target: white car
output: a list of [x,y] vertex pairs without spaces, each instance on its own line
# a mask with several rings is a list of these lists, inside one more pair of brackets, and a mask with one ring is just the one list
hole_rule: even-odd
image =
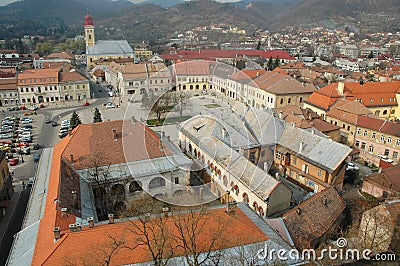
[[115,108],[115,105],[113,103],[109,102],[106,104],[106,109]]
[[22,124],[29,124],[33,122],[33,120],[31,119],[24,119],[23,121],[22,119]]
[[393,160],[388,158],[388,157],[384,155],[380,155],[380,153],[377,157],[384,161],[389,163],[393,163]]
[[353,171],[351,170],[355,171],[358,171],[359,169],[359,167],[353,163],[349,162],[348,164],[347,162],[346,170],[349,171]]

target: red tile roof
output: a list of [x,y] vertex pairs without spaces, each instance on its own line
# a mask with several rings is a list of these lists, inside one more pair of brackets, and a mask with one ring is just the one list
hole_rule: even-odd
[[[294,208],[284,213],[282,217],[293,241],[296,247],[304,249],[305,248],[315,247],[315,244],[319,243],[319,238],[329,231],[333,225],[341,215],[344,210],[346,205],[343,199],[335,189],[336,188],[332,187],[316,194],[304,201]],[[326,205],[323,203],[326,197]]]
[[306,102],[317,107],[319,107],[325,110],[329,110],[336,101],[343,96],[348,100],[359,100],[365,107],[388,106],[397,106],[398,104],[396,100],[396,92],[400,91],[400,82],[396,81],[390,82],[368,82],[361,84],[358,82],[344,82],[344,88],[343,95],[340,95],[338,88],[338,83],[333,83],[313,93]]
[[89,124],[81,124],[67,137],[71,140],[63,153],[64,158],[70,161],[72,154],[76,169],[83,169],[89,167],[93,167],[94,158],[100,158],[99,163],[102,165],[110,165],[149,159],[161,157],[173,154],[166,146],[161,151],[159,136],[149,128],[138,121],[134,124],[129,120],[118,120]]
[[398,165],[392,166],[390,167],[385,169],[380,173],[373,174],[365,178],[364,182],[372,182],[377,184],[378,185],[387,189],[394,190],[398,192],[400,192],[400,164],[396,164]]
[[75,71],[68,71],[64,72],[60,72],[60,82],[71,82],[84,81],[88,81],[87,78],[83,77],[82,75]]
[[249,81],[254,79],[267,72],[266,70],[243,70],[236,72],[228,78],[232,79],[230,80],[243,81]]
[[25,85],[40,84],[57,84],[59,81],[59,69],[31,69],[18,74],[18,85],[25,86]]
[[[125,240],[125,245],[129,247],[135,247],[142,237],[135,234],[135,228],[134,224],[140,228],[140,224],[138,220],[132,220],[133,221],[118,222],[114,224],[109,224],[97,225],[93,228],[84,227],[82,231],[78,232],[70,232],[66,231],[62,232],[62,238],[55,243],[51,241],[50,253],[41,251],[48,254],[42,265],[61,265],[73,261],[81,265],[85,262],[98,264],[100,259],[104,259],[104,249],[110,249],[110,244],[113,237],[119,240]],[[233,216],[225,212],[225,208],[219,208],[207,211],[210,213],[200,217],[199,226],[207,226],[207,230],[197,232],[196,245],[197,252],[207,252],[208,246],[212,240],[212,232],[217,232],[217,227],[223,225],[225,229],[222,230],[212,250],[219,247],[228,248],[240,245],[244,245],[268,240],[267,237],[239,208]],[[145,245],[140,245],[135,248],[121,248],[111,259],[111,265],[124,265],[152,261],[151,253]],[[177,217],[169,217],[163,221],[163,228],[168,231],[171,236],[178,235],[179,232],[174,224],[174,219],[181,215],[183,220],[189,214],[175,214]],[[184,250],[179,246],[174,249],[173,257],[184,255]],[[165,245],[173,244],[172,236]],[[52,230],[49,234],[53,236]],[[200,214],[194,213],[195,216]]]
[[209,75],[210,71],[210,62],[202,60],[197,60],[195,61],[185,61],[174,65],[175,69],[177,75]]

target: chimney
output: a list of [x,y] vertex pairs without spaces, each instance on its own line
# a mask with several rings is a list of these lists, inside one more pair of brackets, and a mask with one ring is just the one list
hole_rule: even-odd
[[326,206],[327,206],[327,198],[326,194],[323,198],[323,205]]
[[257,71],[256,76],[259,77],[260,73],[258,72]]
[[63,218],[67,218],[67,210],[69,209],[65,208],[61,208],[61,217]]
[[159,143],[159,148],[162,152],[164,150],[163,147],[163,142],[160,138]]
[[72,154],[70,154],[70,159],[71,163],[74,163],[74,155]]
[[344,91],[344,82],[338,82],[338,91],[340,95],[343,95]]
[[77,197],[77,195],[75,190],[70,193],[72,193],[72,197],[75,201]]
[[264,162],[263,166],[263,170],[267,172],[268,172],[268,163],[266,162]]
[[311,129],[311,135],[314,136],[315,134],[315,129],[313,126]]
[[239,147],[239,154],[243,156],[244,156],[244,148],[243,147]]
[[112,128],[113,140],[116,141],[117,141],[117,137],[116,130],[115,128]]
[[81,231],[82,227],[81,224],[77,223],[75,224],[69,224],[70,233],[71,232],[77,232]]
[[92,217],[88,217],[87,219],[89,226],[89,228],[93,228],[94,226],[94,218]]
[[203,195],[203,188],[200,188],[199,191],[199,196],[202,197]]
[[151,215],[150,213],[146,213],[145,216],[145,220],[146,222],[150,221]]
[[301,209],[299,207],[296,211],[296,212],[299,216],[301,213]]
[[167,218],[168,216],[169,208],[168,207],[164,207],[163,209],[162,207],[163,214],[164,212],[164,217]]
[[300,154],[303,150],[304,146],[304,142],[300,142],[299,147],[299,152]]
[[114,224],[114,214],[108,214],[109,224]]
[[132,124],[135,124],[137,120],[136,119],[133,115],[132,117]]
[[283,111],[279,111],[279,119],[283,120]]
[[235,213],[237,208],[237,202],[235,201],[231,201],[233,202],[228,202],[227,205],[227,213]]
[[222,128],[222,138],[226,138],[227,134],[225,133],[227,133],[225,128]]
[[54,231],[54,237],[55,241],[59,240],[61,237],[60,228],[58,227],[54,227],[53,233]]
[[160,133],[161,138],[164,138],[165,137],[165,133],[166,132],[162,131]]
[[292,122],[290,124],[292,128],[295,128],[295,124],[296,123]]

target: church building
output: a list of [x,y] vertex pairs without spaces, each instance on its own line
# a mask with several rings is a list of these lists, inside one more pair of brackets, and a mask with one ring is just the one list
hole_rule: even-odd
[[94,25],[92,16],[88,13],[85,17],[84,27],[85,35],[86,48],[87,64],[87,69],[92,69],[95,65],[95,61],[101,59],[112,59],[131,58],[135,58],[135,53],[133,49],[126,40],[101,40],[96,42],[95,40]]

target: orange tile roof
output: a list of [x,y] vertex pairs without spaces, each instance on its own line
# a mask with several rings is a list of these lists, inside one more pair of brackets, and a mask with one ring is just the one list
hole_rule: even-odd
[[372,115],[372,112],[363,105],[357,101],[350,101],[342,99],[341,99],[336,102],[326,114],[327,116],[335,118],[341,121],[347,122],[353,124],[353,125],[357,125],[358,121],[358,117],[362,115]]
[[45,84],[57,84],[59,81],[59,69],[31,69],[18,74],[18,85],[24,86],[24,85]]
[[180,63],[176,63],[175,66],[175,70],[177,75],[208,75],[210,71],[209,70],[210,63],[209,61],[199,60],[195,60],[193,61],[185,61]]
[[[130,162],[161,157],[168,155],[172,155],[172,152],[166,147],[161,151],[160,147],[159,136],[149,128],[138,121],[134,124],[129,120],[118,120],[116,121],[108,121],[99,123],[85,124],[79,125],[69,136],[70,140],[68,145],[63,153],[64,158],[70,161],[72,155],[76,169],[83,169],[89,167],[93,167],[94,157],[101,158],[100,162],[103,166],[123,163],[128,161]],[[113,129],[115,129],[115,139]]]
[[[82,231],[78,232],[74,232],[64,231],[60,240],[55,243],[51,241],[52,246],[47,256],[42,265],[61,265],[73,261],[78,265],[82,265],[86,262],[97,264],[104,261],[104,249],[110,250],[112,241],[111,237],[121,240],[124,239],[127,246],[134,247],[140,241],[140,237],[131,231],[136,229],[132,223],[140,227],[138,219],[130,221],[118,222],[114,224],[107,224],[97,225],[93,228],[84,227]],[[207,226],[207,230],[199,232],[196,240],[197,252],[206,252],[209,244],[212,238],[212,232],[216,232],[218,226],[223,226],[225,229],[221,231],[221,235],[218,238],[214,249],[221,247],[226,248],[269,240],[267,236],[238,208],[235,214],[231,215],[225,212],[225,208],[211,209],[205,216],[200,217],[199,226]],[[111,265],[131,264],[150,261],[152,260],[151,254],[146,246],[141,245],[133,249],[126,248],[122,249],[111,258]],[[163,226],[170,236],[178,235],[179,232],[174,224],[174,218],[171,216],[163,221]],[[180,246],[174,249],[174,257],[184,255],[184,251]],[[184,217],[189,214],[174,214],[178,217]],[[170,238],[167,243],[171,244],[173,240]],[[53,237],[52,230],[47,233]]]
[[[54,146],[53,154],[51,164],[51,169],[50,173],[45,206],[43,218],[40,221],[38,233],[32,261],[32,265],[42,265],[46,258],[51,255],[52,251],[59,243],[54,243],[54,235],[53,233],[54,227],[61,225],[57,223],[58,206],[55,200],[60,196],[58,195],[60,183],[61,155],[71,139],[67,136]],[[70,214],[68,219],[75,221],[75,217]]]
[[82,75],[75,71],[65,71],[61,72],[60,73],[60,83],[63,82],[71,82],[84,81],[88,81],[87,78],[83,77]]

